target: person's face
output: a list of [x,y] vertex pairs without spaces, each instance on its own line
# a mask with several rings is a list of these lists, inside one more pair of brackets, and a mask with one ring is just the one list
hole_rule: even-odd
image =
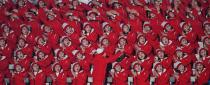
[[59,65],[55,65],[54,69],[56,73],[57,72],[60,72],[61,70],[61,66]]
[[65,54],[62,50],[60,53],[59,51],[58,57],[61,58],[65,57]]
[[136,18],[134,14],[130,13],[129,16],[130,19],[135,19]]
[[25,1],[23,0],[19,0],[18,2],[18,6],[22,7],[23,6],[25,5]]
[[172,26],[168,24],[167,26],[166,24],[166,29],[167,31],[171,31],[172,30]]
[[196,68],[198,71],[202,71],[204,68],[205,67],[201,64],[197,64],[196,67]]
[[8,26],[4,26],[3,29],[5,33],[9,33],[10,32],[10,28]]
[[1,39],[0,42],[0,46],[3,47],[5,46],[6,42],[4,39]]
[[114,3],[114,8],[120,8],[122,6],[118,3]]
[[143,30],[148,31],[152,30],[151,29],[150,26],[145,26],[143,29]]
[[34,64],[32,68],[34,72],[38,72],[39,71],[39,67],[38,64]]
[[22,33],[25,35],[29,33],[29,31],[27,27],[22,27]]
[[162,40],[161,40],[164,45],[170,44],[169,43],[169,41],[167,37],[163,37]]
[[206,57],[207,55],[207,51],[205,50],[201,50],[200,53],[201,56]]
[[123,28],[123,32],[128,33],[130,28],[129,27],[128,25],[123,25],[122,30]]
[[72,3],[74,7],[75,6],[79,5],[79,1],[78,0],[74,0]]
[[17,51],[17,56],[19,59],[23,59],[24,58],[24,54],[20,51],[18,53]]
[[39,52],[38,57],[42,59],[44,59],[45,55],[43,52]]
[[157,73],[158,72],[162,72],[163,70],[163,66],[162,65],[158,65],[156,68]]
[[49,31],[50,33],[51,29],[49,26],[45,26],[44,29],[44,31],[48,33]]
[[161,5],[162,1],[160,0],[156,0],[155,3],[155,5]]
[[67,27],[65,31],[67,34],[71,34],[74,33],[74,28],[70,27]]
[[25,44],[25,40],[21,39],[18,41],[18,44],[20,47],[24,47],[26,43]]
[[83,47],[84,46],[88,46],[89,45],[89,41],[87,39],[83,39],[82,42]]
[[181,51],[176,51],[177,58],[178,57],[182,57],[183,56],[183,52]]
[[76,59],[83,60],[84,58],[84,57],[81,53],[77,53],[76,57],[78,58]]
[[176,17],[174,16],[176,15],[172,12],[169,12],[169,16],[172,18]]
[[103,39],[102,41],[102,45],[109,45],[109,40],[107,39]]
[[45,7],[45,5],[44,1],[39,1],[38,5],[39,3],[39,7],[42,7],[40,8]]
[[184,65],[179,65],[178,69],[180,72],[184,72],[185,68]]
[[116,65],[115,68],[116,72],[120,72],[122,68],[121,67],[120,65]]
[[140,65],[135,65],[134,70],[138,72],[140,72],[142,70]]
[[138,40],[140,44],[144,44],[146,41],[145,37],[143,36],[139,37],[139,40]]
[[187,45],[188,43],[189,42],[185,39],[182,39],[181,42],[182,45]]
[[205,44],[210,45],[210,39],[208,38],[207,37],[204,41]]
[[163,59],[164,57],[164,52],[163,51],[159,51],[157,54],[159,58]]
[[123,46],[126,45],[126,40],[122,38],[119,40],[119,44]]
[[110,32],[111,31],[111,27],[108,25],[107,24],[104,28],[105,33]]
[[137,54],[140,59],[145,59],[146,56],[145,53],[140,51],[141,52],[137,52],[139,53]]
[[63,41],[63,44],[66,46],[71,45],[71,41],[67,38],[66,37]]
[[210,31],[210,24],[204,26],[206,32],[209,33]]
[[89,17],[91,20],[95,20],[96,18],[96,14],[93,13],[89,15]]
[[191,29],[192,28],[188,25],[185,25],[183,30],[186,32],[189,32]]
[[44,45],[45,44],[45,40],[43,38],[39,38],[41,39],[38,39],[38,44],[40,45]]
[[20,65],[16,65],[15,69],[17,72],[21,72],[22,71],[22,67]]
[[75,64],[74,68],[73,68],[75,72],[79,72],[81,67],[80,66],[79,64]]
[[55,18],[56,17],[50,14],[46,17],[50,20],[54,20]]
[[85,31],[89,33],[90,33],[92,28],[90,27],[92,26],[88,25],[85,27]]

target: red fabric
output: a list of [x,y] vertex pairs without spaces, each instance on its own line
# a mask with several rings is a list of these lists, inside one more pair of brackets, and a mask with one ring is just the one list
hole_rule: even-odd
[[136,76],[134,76],[134,85],[150,85],[149,80],[149,72],[145,70],[142,70],[138,75],[138,72]]
[[191,69],[187,69],[184,73],[180,73],[178,74],[178,78],[176,80],[175,85],[181,85],[185,84],[186,85],[190,85],[191,83],[190,79],[191,75],[192,74]]
[[76,77],[74,77],[72,84],[73,85],[85,85],[87,80],[87,75],[85,71],[81,71],[83,72],[79,72]]
[[127,79],[128,75],[126,71],[124,69],[124,71],[117,73],[115,71],[114,75],[113,80],[113,85],[127,85]]
[[34,78],[30,77],[30,85],[45,85],[46,76],[44,72],[38,72],[38,74],[34,75],[33,73]]
[[52,85],[67,85],[66,78],[67,78],[67,74],[63,72],[59,73],[59,74],[57,77],[55,73],[51,74],[57,78],[52,80],[54,81],[53,82]]
[[26,71],[22,71],[24,72],[16,73],[15,74],[12,78],[11,84],[14,85],[25,85],[24,80],[27,75]]

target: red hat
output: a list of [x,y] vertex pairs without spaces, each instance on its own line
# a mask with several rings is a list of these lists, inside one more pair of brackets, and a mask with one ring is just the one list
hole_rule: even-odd
[[103,22],[102,24],[102,28],[104,28],[110,24],[107,22]]
[[40,35],[42,36],[37,36],[35,39],[36,43],[37,42],[41,39],[44,39],[45,40],[44,36]]
[[167,24],[168,25],[170,24],[166,21],[163,21],[161,24],[162,27],[165,28],[166,28]]
[[158,65],[163,65],[159,62],[155,62],[153,65],[153,69],[156,69]]
[[16,55],[20,52],[22,52],[22,50],[19,50],[15,51],[15,52],[14,56],[18,56]]
[[129,30],[131,26],[130,25],[130,24],[125,23],[121,23],[120,25],[121,29],[125,26],[128,26]]
[[62,25],[62,28],[65,29],[70,26],[68,23],[64,22]]
[[200,48],[199,51],[199,55],[203,49],[204,50],[207,52],[208,52],[208,49],[204,48]]
[[86,22],[83,23],[83,28],[86,28],[88,25],[92,27],[90,23]]
[[197,64],[202,64],[204,67],[205,65],[203,62],[199,61],[197,62],[195,62],[195,66],[199,65]]
[[6,38],[2,37],[0,37],[0,40],[2,40],[6,41]]
[[181,36],[177,39],[180,41],[182,41],[184,39],[188,39],[184,36]]
[[67,36],[63,36],[60,38],[60,42],[61,42],[65,39],[69,39],[71,42],[71,39]]
[[9,24],[3,23],[2,25],[1,23],[1,28],[4,28],[5,26],[9,26]]
[[210,25],[210,20],[207,20],[203,22],[203,26],[208,25]]
[[156,52],[155,50],[156,54],[159,52],[163,52],[165,51],[159,48],[157,50],[156,48]]
[[176,51],[182,51],[184,50],[180,47],[178,47],[177,46]]
[[177,69],[180,65],[184,65],[180,62],[178,61],[174,63],[174,68]]
[[87,15],[90,16],[92,14],[96,14],[94,15],[99,16],[101,14],[95,11],[90,10],[90,11],[87,12]]
[[72,54],[75,56],[82,51],[78,50],[74,50],[73,49]]
[[108,39],[109,40],[107,37],[103,36],[102,35],[99,39],[100,44],[104,39]]
[[150,22],[149,21],[145,21],[143,24],[143,28],[146,26],[150,26]]
[[180,28],[183,29],[184,29],[185,24],[186,25],[189,25],[190,24],[189,21],[184,21],[186,22],[181,22],[180,24]]
[[59,49],[55,49],[54,53],[55,51],[55,56],[58,57],[59,53],[63,52],[63,50]]
[[115,62],[112,63],[112,68],[114,68],[118,65],[122,66],[119,64],[121,63]]
[[136,61],[131,64],[131,68],[133,68],[133,69],[138,65],[142,66],[141,65],[138,61]]
[[53,64],[52,65],[52,71],[54,71],[55,67],[55,66],[59,65],[62,69],[62,67],[58,62]]
[[23,27],[29,28],[29,26],[25,24],[21,24],[20,26],[21,30]]

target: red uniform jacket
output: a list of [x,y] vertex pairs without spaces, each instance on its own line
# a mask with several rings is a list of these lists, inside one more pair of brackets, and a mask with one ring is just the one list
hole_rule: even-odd
[[85,71],[82,71],[78,73],[76,78],[75,76],[72,83],[72,85],[86,85],[87,77],[87,75]]
[[93,64],[93,69],[94,67],[92,75],[93,77],[93,82],[94,80],[93,85],[102,85],[105,79],[106,68],[108,63],[115,61],[121,54],[120,52],[118,53],[117,54],[113,56],[109,56],[109,58],[105,58],[101,55],[103,54],[99,54],[95,56],[92,62]]
[[137,74],[138,75],[134,76],[134,85],[149,85],[149,72],[145,70],[140,71],[142,72],[137,72]]
[[169,82],[170,72],[167,71],[163,72],[160,76],[160,73],[158,76],[155,80],[155,85],[169,85],[170,83]]
[[190,69],[185,69],[187,70],[183,73],[178,74],[178,79],[176,79],[175,85],[190,85],[191,83],[190,78],[192,73]]
[[24,80],[27,75],[26,71],[22,71],[24,72],[15,73],[15,74],[12,78],[12,83],[11,81],[12,85],[25,85],[25,84]]
[[46,77],[45,73],[44,72],[43,73],[41,69],[36,75],[33,71],[33,74],[34,78],[30,77],[30,85],[45,85]]
[[196,84],[196,85],[200,85],[207,84],[208,83],[209,75],[209,70],[208,69],[204,69],[200,74],[199,72],[199,77],[197,77]]
[[67,85],[67,81],[65,80],[67,80],[67,76],[66,73],[63,72],[59,73],[57,76],[56,73],[51,74],[53,75],[57,78],[55,79],[53,79],[53,84],[51,85]]
[[128,73],[123,69],[122,68],[121,72],[115,72],[114,75],[113,81],[113,85],[127,85],[127,81]]

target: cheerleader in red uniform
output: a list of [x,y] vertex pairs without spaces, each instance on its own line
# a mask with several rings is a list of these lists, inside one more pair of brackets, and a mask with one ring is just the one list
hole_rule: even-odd
[[198,61],[198,62],[195,63],[195,68],[193,74],[196,78],[195,84],[198,85],[203,85],[208,83],[209,75],[209,69],[207,69],[203,63]]
[[8,46],[7,42],[5,38],[0,38],[0,53],[3,53],[3,56],[7,56],[6,57],[9,61],[10,63],[12,60],[12,52],[13,48],[9,45]]
[[120,25],[122,32],[121,31],[120,36],[125,36],[128,41],[129,41],[128,44],[132,44],[136,42],[136,38],[137,36],[136,32],[132,31],[134,30],[130,25],[130,24],[125,23],[121,23]]
[[26,55],[20,50],[19,50],[15,52],[14,63],[14,64],[18,64],[24,67],[25,70],[28,71],[30,67],[31,60],[32,58],[30,56]]
[[176,80],[175,81],[175,85],[184,85],[182,84],[186,85],[190,85],[191,83],[190,79],[192,72],[190,68],[186,68],[185,65],[178,61],[175,63],[174,64],[174,70],[175,68],[174,76]]
[[47,40],[48,38],[44,35],[40,35],[42,36],[38,36],[35,38],[36,40],[37,45],[35,47],[35,51],[42,51],[47,54],[51,54],[51,50],[52,48],[50,44],[50,42],[46,42],[49,40]]
[[169,79],[170,75],[170,71],[169,70],[164,68],[162,64],[158,62],[155,62],[153,66],[154,66],[152,71],[152,75],[156,78],[155,79],[154,85],[169,85],[170,84]]
[[148,70],[145,70],[143,66],[142,68],[143,64],[142,66],[141,64],[137,62],[133,62],[132,65],[132,70],[131,68],[132,75],[134,79],[134,85],[149,85],[149,74]]
[[188,22],[181,22],[180,25],[180,29],[181,27],[182,31],[181,35],[186,37],[187,41],[188,39],[190,43],[195,43],[196,42],[196,38],[197,36],[194,29],[192,27],[190,23]]
[[132,55],[131,54],[133,51],[132,44],[129,44],[127,39],[123,36],[122,36],[120,37],[119,38],[119,39],[115,49],[115,53],[119,52],[123,52],[128,55]]
[[[0,54],[0,68],[1,66],[0,70],[0,74],[2,77],[7,76],[10,74],[9,71],[8,66],[9,68],[9,60],[5,57],[7,56],[3,56],[1,52]],[[1,81],[1,80],[0,79],[0,81]],[[1,84],[1,83],[0,82],[0,84]]]
[[[154,28],[150,25],[152,25],[151,22],[145,21],[143,24],[143,29],[142,33],[145,35],[146,39],[149,39],[147,40],[151,43],[154,43],[157,42],[157,34],[154,30]],[[153,45],[154,44],[152,44],[152,45]]]
[[49,74],[51,71],[51,66],[50,68],[51,65],[54,61],[54,59],[52,55],[48,55],[41,51],[36,52],[36,55],[34,57],[34,62],[38,64],[46,75],[50,75]]
[[200,53],[196,54],[196,60],[200,62],[204,63],[205,67],[209,69],[210,62],[209,64],[210,56],[208,54],[208,50],[205,48],[201,48],[200,47],[199,52]]
[[166,36],[170,39],[168,40],[176,41],[178,36],[177,30],[179,29],[175,29],[169,22],[165,21],[164,20],[161,24],[161,25],[163,29],[164,30],[160,33],[162,34],[158,34],[161,35]]
[[102,24],[103,36],[107,37],[112,45],[113,44],[117,43],[117,40],[116,42],[118,35],[119,34],[114,31],[115,28],[113,24],[114,23],[107,22],[103,22]]
[[54,29],[53,31],[53,28],[48,24],[50,23],[46,23],[42,25],[41,24],[41,29],[42,29],[44,36],[45,34],[48,40],[49,43],[50,41],[50,45],[53,47],[57,46],[58,41],[59,37],[58,33],[57,35]]
[[14,47],[15,43],[16,45],[17,37],[15,33],[11,28],[9,25],[10,24],[1,24],[2,31],[1,36],[5,38],[8,42],[9,45],[14,45],[11,47]]
[[147,54],[143,51],[137,51],[136,56],[134,56],[130,58],[130,62],[134,62],[134,61],[139,63],[140,65],[141,63],[141,67],[145,69],[144,70],[150,71],[152,67],[152,63],[154,62],[154,58],[149,54]]
[[73,80],[72,85],[86,85],[87,78],[87,74],[86,73],[82,68],[79,63],[75,62],[76,63],[72,64],[71,72],[73,76]]
[[111,76],[112,74],[113,80],[113,85],[127,85],[127,81],[128,73],[120,64],[121,63],[114,62],[113,64],[113,68],[110,72]]
[[82,52],[88,54],[92,54],[93,52],[93,50],[95,50],[97,46],[93,43],[96,43],[94,42],[89,41],[86,37],[81,37],[80,40],[81,43],[80,46],[79,46]]
[[25,39],[21,38],[20,37],[17,41],[17,43],[15,51],[20,50],[25,54],[29,56],[32,56],[33,51],[33,47],[26,42]]
[[63,23],[62,25],[64,33],[66,33],[64,35],[69,37],[74,44],[78,45],[79,44],[79,40],[80,34],[81,31],[79,27],[73,24],[74,25],[70,25],[69,23]]
[[72,51],[72,53],[75,57],[75,61],[79,63],[79,64],[87,74],[88,73],[90,72],[90,67],[92,56],[88,54],[83,53],[79,50],[76,50]]
[[176,47],[176,43],[168,38],[168,36],[161,36],[160,42],[159,43],[159,47],[164,50],[166,54],[171,55],[173,55],[175,52]]
[[31,66],[31,71],[27,73],[29,73],[30,82],[30,85],[45,85],[46,75],[45,74],[38,64],[34,63],[32,63]]
[[172,57],[174,58],[173,61],[176,62],[180,62],[186,67],[184,68],[191,69],[191,63],[193,63],[196,59],[194,55],[189,54],[182,51],[182,49],[178,48],[177,47],[175,55]]
[[67,72],[70,67],[71,62],[72,64],[73,58],[73,57],[66,54],[63,50],[59,49],[55,49],[55,61],[59,63],[62,67],[64,72]]
[[67,85],[67,73],[64,72],[61,65],[57,63],[56,63],[52,65],[52,69],[53,71],[50,75],[53,81],[52,85]]
[[160,49],[156,49],[156,55],[154,59],[155,63],[156,62],[162,63],[161,64],[164,68],[168,70],[171,69],[172,59],[172,57],[166,54],[165,53],[164,51]]
[[143,36],[145,35],[139,34],[137,38],[137,43],[135,45],[135,49],[138,51],[142,50],[143,51],[148,55],[150,54],[152,50],[152,46],[151,45],[148,41],[149,40],[145,38],[147,37]]
[[24,68],[25,67],[20,66],[22,65],[16,64],[15,66],[15,70],[16,71],[12,72],[12,76],[11,83],[13,85],[25,85],[24,79],[27,77],[27,73]]
[[97,36],[98,35],[96,30],[95,29],[97,28],[94,29],[92,24],[88,23],[90,22],[86,22],[83,24],[83,28],[82,33],[81,35],[86,37],[89,41],[96,42]]
[[93,70],[92,74],[93,78],[93,85],[103,85],[104,83],[106,70],[107,64],[112,62],[116,60],[121,54],[122,56],[122,52],[118,52],[117,54],[113,55],[106,55],[106,53],[102,52],[104,53],[100,53],[100,52],[96,54],[92,61],[93,66]]
[[180,44],[180,48],[184,50],[182,51],[190,54],[196,52],[194,51],[196,46],[196,44],[195,46],[192,42],[191,44],[188,39],[184,36],[180,36],[179,39]]
[[31,45],[35,45],[35,37],[33,33],[32,35],[32,31],[29,25],[23,24],[20,25],[21,31],[20,38],[22,38],[26,40],[26,42],[30,44]]
[[67,55],[71,57],[72,55],[72,51],[76,49],[76,45],[73,41],[72,43],[72,39],[70,37],[66,36],[62,36],[60,39],[60,41],[59,48],[63,50]]

